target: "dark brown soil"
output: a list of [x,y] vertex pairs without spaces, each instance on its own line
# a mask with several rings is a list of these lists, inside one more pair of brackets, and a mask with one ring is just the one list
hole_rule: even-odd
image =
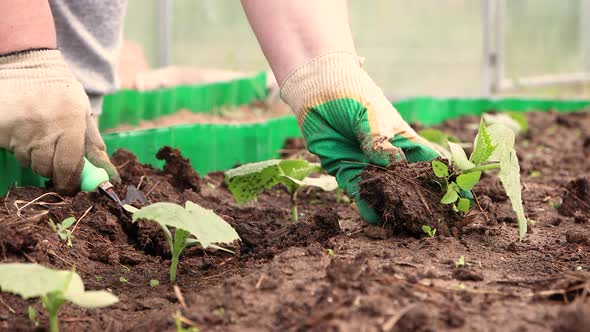
[[[366,227],[351,207],[337,201],[337,195],[312,189],[300,192],[300,224],[290,223],[289,195],[281,188],[266,191],[255,203],[237,206],[218,172],[197,178],[173,149],[165,153],[173,166],[161,171],[140,165],[133,155],[120,150],[113,159],[124,179],[118,193],[124,197],[125,185],[132,184],[144,191],[150,202],[167,201],[183,204],[188,199],[215,211],[234,226],[243,240],[236,255],[193,247],[181,256],[178,274],[178,292],[167,282],[170,253],[160,229],[149,223],[132,224],[127,213],[106,198],[94,193],[78,193],[74,198],[49,195],[23,208],[24,204],[49,191],[37,188],[12,188],[0,205],[0,262],[35,262],[63,270],[75,266],[89,289],[109,289],[122,300],[110,308],[89,310],[66,304],[60,315],[63,331],[175,331],[173,315],[179,309],[186,321],[205,331],[582,331],[588,330],[588,288],[590,277],[590,224],[584,218],[584,205],[570,208],[578,211],[568,216],[569,191],[584,200],[582,192],[569,183],[590,175],[590,161],[584,145],[590,135],[590,114],[529,113],[530,133],[518,138],[525,211],[533,223],[525,241],[517,242],[517,226],[508,201],[494,176],[485,175],[474,190],[485,213],[476,214],[460,235],[417,238],[379,227]],[[39,311],[42,327],[47,325],[47,315],[38,300],[25,301],[11,294],[0,292],[0,331],[34,330],[26,315],[29,304]],[[48,219],[61,220],[70,215],[79,219],[70,249],[50,229]],[[465,118],[439,127],[469,142],[474,138],[478,118]],[[397,199],[399,203],[423,215],[430,216],[423,203]],[[457,268],[455,263],[460,256],[465,256],[465,267]],[[408,220],[388,220],[404,228]],[[150,279],[160,279],[160,286],[150,287]],[[402,218],[416,218],[413,212]]]
[[436,229],[440,235],[449,235],[459,233],[456,225],[460,217],[447,205],[443,205],[439,203],[442,196],[440,185],[436,183],[436,179],[432,171],[432,165],[428,162],[414,163],[410,164],[404,161],[391,164],[387,169],[379,167],[368,167],[361,175],[361,180],[359,184],[361,188],[361,195],[375,210],[382,218],[382,222],[397,233],[406,232],[415,236],[424,235],[422,226],[427,225]]

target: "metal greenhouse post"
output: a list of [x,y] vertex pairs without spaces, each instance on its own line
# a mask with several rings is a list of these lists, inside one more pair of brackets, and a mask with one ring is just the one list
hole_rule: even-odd
[[158,16],[157,39],[157,66],[162,67],[166,66],[171,63],[172,45],[172,38],[174,10],[174,0],[157,0]]

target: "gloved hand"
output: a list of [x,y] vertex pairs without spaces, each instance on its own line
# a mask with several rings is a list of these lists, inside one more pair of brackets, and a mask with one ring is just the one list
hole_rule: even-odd
[[0,57],[0,147],[13,152],[22,166],[29,167],[38,174],[52,179],[58,191],[69,193],[78,190],[85,155],[97,167],[104,168],[114,182],[120,181],[116,168],[111,163],[105,151],[105,146],[97,128],[96,120],[91,112],[88,98],[83,88],[70,71],[59,50],[34,50]]
[[289,75],[281,87],[281,97],[295,112],[309,151],[319,156],[323,168],[336,177],[340,187],[346,191],[355,201],[362,217],[371,224],[377,224],[381,218],[360,196],[358,183],[360,174],[368,164],[384,166],[404,158],[410,162],[427,161],[437,158],[438,154],[426,140],[422,138],[404,121],[379,88],[362,68],[358,57],[347,53],[330,53],[315,58]]

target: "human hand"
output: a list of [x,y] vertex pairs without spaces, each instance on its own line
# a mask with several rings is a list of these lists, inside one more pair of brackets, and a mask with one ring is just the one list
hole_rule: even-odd
[[99,133],[95,118],[91,111],[88,98],[81,85],[72,74],[58,50],[34,50],[0,57],[0,147],[13,152],[21,165],[30,168],[39,175],[53,179],[57,191],[70,193],[79,189],[81,171],[84,165],[84,155],[96,166],[106,170],[111,180],[115,182],[120,181],[117,171],[108,158],[104,143]]
[[434,147],[421,137],[404,121],[379,88],[361,67],[357,56],[346,53],[331,53],[315,58],[289,75],[282,86],[280,95],[295,112],[309,151],[319,156],[323,168],[336,177],[340,187],[346,191],[355,201],[362,217],[371,224],[377,224],[381,218],[360,196],[359,180],[361,172],[370,164],[386,166],[392,162],[405,159],[410,162],[429,161],[439,156]]

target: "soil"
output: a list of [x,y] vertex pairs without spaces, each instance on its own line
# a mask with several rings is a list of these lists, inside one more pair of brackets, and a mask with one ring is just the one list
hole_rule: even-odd
[[280,100],[269,100],[265,102],[255,102],[249,105],[237,106],[229,106],[217,109],[215,113],[197,113],[184,109],[179,110],[173,114],[162,116],[152,120],[143,120],[137,126],[128,124],[123,124],[114,128],[104,131],[108,133],[120,132],[141,129],[147,129],[167,127],[176,125],[201,123],[224,124],[254,123],[266,121],[266,120],[291,114],[289,107]]
[[[224,184],[222,172],[198,177],[174,149],[165,149],[160,155],[171,165],[160,171],[140,164],[130,152],[118,151],[113,159],[124,181],[116,190],[124,198],[126,184],[133,184],[143,191],[151,202],[168,201],[181,204],[188,200],[214,210],[235,227],[242,240],[236,255],[194,247],[184,252],[180,259],[177,289],[167,282],[170,253],[160,229],[147,222],[131,223],[128,213],[98,193],[78,193],[74,198],[48,194],[48,189],[13,187],[0,205],[0,262],[35,262],[61,269],[76,267],[88,289],[109,289],[121,299],[119,303],[106,309],[84,309],[68,304],[60,312],[61,325],[64,331],[175,331],[173,314],[179,310],[187,327],[191,324],[206,331],[587,331],[590,306],[587,296],[590,278],[590,224],[587,217],[587,177],[590,173],[589,147],[590,133],[590,114],[528,113],[530,131],[516,140],[521,163],[524,207],[533,225],[524,241],[518,241],[516,220],[495,176],[485,174],[474,190],[483,209],[455,236],[418,237],[403,225],[419,215],[430,216],[421,203],[395,198],[393,193],[403,194],[402,186],[387,191],[389,203],[408,207],[407,220],[388,220],[400,226],[396,232],[391,228],[365,226],[354,210],[335,193],[312,189],[300,191],[300,224],[290,223],[289,195],[281,187],[266,191],[256,202],[238,207]],[[26,315],[29,304],[39,311],[41,326],[47,326],[47,317],[38,299],[25,301],[9,293],[0,293],[0,331],[34,330]],[[461,137],[462,141],[473,141],[479,119],[473,117],[448,122],[438,128]],[[71,249],[49,228],[48,219],[62,220],[69,215],[78,218]],[[421,165],[407,169],[419,180]],[[394,216],[400,216],[399,207],[384,206]],[[466,265],[457,268],[455,263],[463,255]],[[160,286],[150,287],[150,279],[159,279]],[[44,194],[43,198],[24,206]]]

